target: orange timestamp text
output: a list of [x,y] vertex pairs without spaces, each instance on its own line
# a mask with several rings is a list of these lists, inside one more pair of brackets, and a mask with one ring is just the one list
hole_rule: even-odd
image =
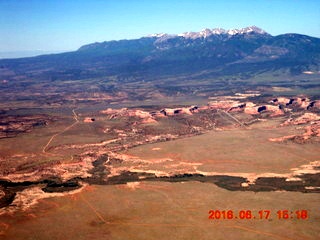
[[284,209],[285,210],[277,210],[273,212],[272,210],[259,210],[255,211],[249,210],[241,210],[237,211],[231,210],[214,210],[210,209],[208,213],[209,214],[208,219],[213,220],[235,220],[233,219],[250,220],[254,219],[261,220],[263,219],[267,220],[275,218],[275,219],[284,220],[294,219],[305,220],[309,218],[309,215],[308,210],[296,210],[292,211]]

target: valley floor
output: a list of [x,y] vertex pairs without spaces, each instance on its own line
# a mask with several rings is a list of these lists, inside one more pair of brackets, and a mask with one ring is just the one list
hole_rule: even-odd
[[[91,110],[79,106],[65,109],[59,113],[48,110],[34,110],[39,114],[20,114],[23,109],[11,110],[1,115],[2,129],[0,152],[0,238],[7,239],[122,239],[126,238],[135,239],[227,239],[317,239],[320,218],[319,207],[320,177],[319,144],[320,132],[319,101],[305,97],[259,97],[259,92],[213,97],[205,105],[163,105],[120,107]],[[215,215],[213,220],[210,211],[229,211],[229,215]]]

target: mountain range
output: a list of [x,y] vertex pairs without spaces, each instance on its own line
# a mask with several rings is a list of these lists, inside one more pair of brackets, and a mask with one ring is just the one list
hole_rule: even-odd
[[220,28],[210,29],[205,29],[199,32],[188,32],[180,34],[154,34],[137,39],[130,40],[108,41],[81,46],[77,51],[26,58],[0,60],[0,80],[12,80],[29,78],[47,80],[67,80],[114,76],[124,78],[135,77],[154,80],[157,76],[161,77],[176,76],[183,74],[197,74],[203,76],[241,75],[249,77],[255,74],[267,72],[284,72],[294,76],[306,71],[318,72],[320,68],[320,39],[304,35],[291,33],[274,36],[257,27],[253,26],[241,29],[225,30]]

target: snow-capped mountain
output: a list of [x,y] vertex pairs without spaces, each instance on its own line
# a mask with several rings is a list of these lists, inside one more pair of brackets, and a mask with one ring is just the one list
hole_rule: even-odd
[[247,28],[227,30],[221,28],[205,29],[199,32],[188,32],[180,34],[167,34],[163,33],[151,35],[137,39],[99,42],[85,45],[73,52],[50,55],[46,55],[30,58],[0,60],[0,78],[10,80],[10,72],[21,74],[27,78],[41,79],[75,79],[111,76],[136,76],[175,76],[181,74],[194,74],[205,72],[210,72],[216,75],[243,75],[247,76],[260,72],[270,72],[271,74],[281,72],[288,72],[292,74],[300,74],[306,71],[318,71],[320,67],[320,39],[299,34],[285,34],[274,36],[255,26],[245,27]]
[[234,29],[226,30],[222,28],[216,28],[212,29],[206,28],[202,30],[199,32],[186,32],[178,34],[167,34],[163,33],[148,35],[148,37],[152,37],[161,38],[163,37],[168,38],[180,37],[193,39],[202,38],[206,38],[212,35],[221,35],[223,34],[232,36],[238,34],[246,34],[250,33],[263,34],[268,34],[267,32],[255,26],[250,26],[252,27],[248,27],[240,29]]

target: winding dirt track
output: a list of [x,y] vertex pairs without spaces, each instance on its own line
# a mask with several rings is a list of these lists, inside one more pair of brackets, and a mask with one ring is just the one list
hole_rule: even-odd
[[67,131],[77,124],[78,122],[79,124],[79,120],[77,115],[75,111],[75,109],[72,110],[73,116],[73,117],[75,120],[75,122],[68,126],[63,130],[62,131],[57,133],[52,136],[44,147],[43,146],[42,152],[46,154],[47,152],[48,154],[47,149],[52,141],[58,136]]

